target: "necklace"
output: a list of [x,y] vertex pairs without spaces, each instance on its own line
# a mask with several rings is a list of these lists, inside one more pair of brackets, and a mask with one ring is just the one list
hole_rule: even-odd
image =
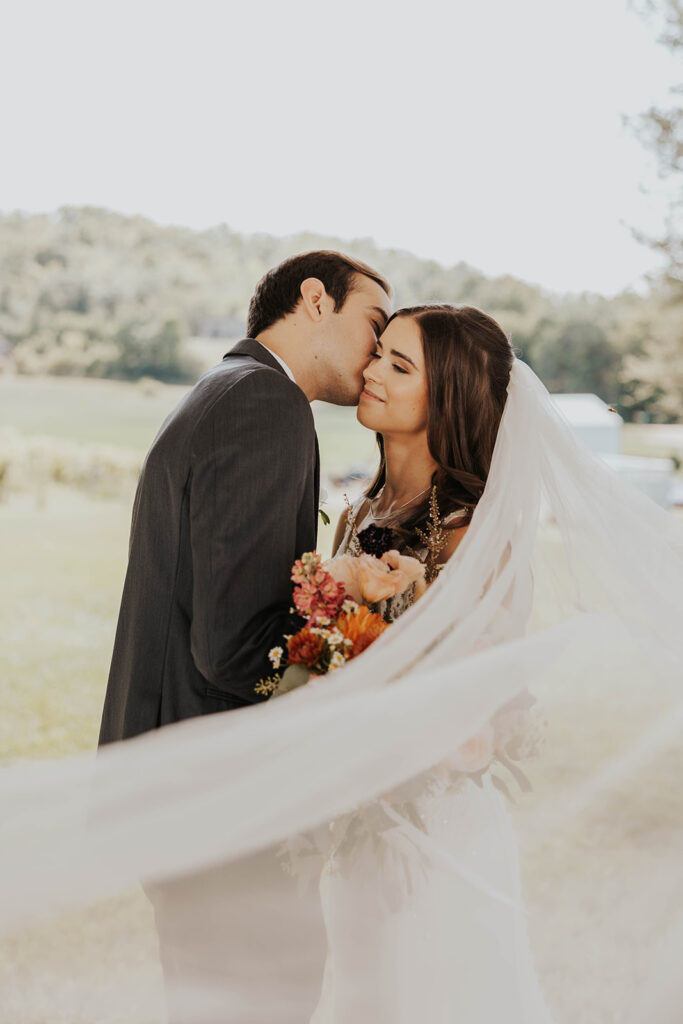
[[378,515],[373,511],[373,503],[383,492],[384,486],[376,497],[373,499],[369,499],[369,507],[372,518],[376,521],[381,521],[387,519],[395,513],[404,508],[417,498],[424,494],[433,486],[431,484],[423,490],[409,499],[394,510],[392,502],[388,512]]

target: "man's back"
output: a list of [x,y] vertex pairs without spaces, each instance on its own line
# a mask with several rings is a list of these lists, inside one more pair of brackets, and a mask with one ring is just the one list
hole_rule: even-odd
[[126,738],[169,723],[209,712],[255,703],[254,684],[268,672],[267,652],[287,630],[291,597],[290,566],[303,551],[316,546],[318,475],[317,448],[311,410],[305,396],[266,349],[253,340],[240,342],[219,366],[203,376],[165,421],[145,460],[134,504],[128,565],[100,734],[100,744]]

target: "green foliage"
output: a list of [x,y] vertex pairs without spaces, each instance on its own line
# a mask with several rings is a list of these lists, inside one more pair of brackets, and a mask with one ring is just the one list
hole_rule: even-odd
[[622,388],[621,403],[627,419],[644,419],[661,422],[675,422],[681,418],[683,407],[683,289],[674,289],[666,284],[663,289],[653,294],[623,325],[628,341],[620,370]]
[[395,306],[441,301],[476,305],[496,317],[510,337],[516,352],[531,364],[552,390],[595,392],[615,404],[626,418],[645,412],[651,419],[670,420],[682,415],[683,397],[678,382],[683,364],[680,307],[673,308],[670,291],[661,288],[645,299],[628,292],[610,301],[592,294],[557,296],[507,275],[492,280],[462,262],[449,268],[401,251],[379,249],[369,238],[346,241],[306,234],[281,239],[266,235],[243,236],[224,226],[201,232],[154,223],[100,209],[67,207],[52,215],[0,215],[0,363],[21,374],[128,379],[151,377],[168,382],[192,383],[203,367],[195,358],[202,345],[220,345],[223,351],[244,332],[246,313],[253,288],[264,272],[287,256],[314,248],[338,248],[375,266],[392,282]]
[[[631,338],[620,370],[623,409],[626,416],[637,416],[662,421],[672,421],[681,417],[683,410],[683,234],[681,230],[681,215],[683,211],[683,81],[673,82],[666,106],[653,106],[630,123],[642,143],[656,156],[660,180],[665,182],[668,210],[664,229],[658,237],[648,237],[641,232],[636,232],[637,237],[665,256],[667,265],[650,298],[625,327]],[[636,8],[656,26],[659,42],[675,55],[683,53],[683,0],[634,0]]]
[[[657,160],[659,177],[666,182],[669,208],[664,232],[658,237],[648,238],[641,234],[641,238],[667,257],[668,266],[664,276],[665,285],[683,294],[683,234],[681,230],[681,215],[683,211],[683,81],[672,83],[669,93],[669,103],[665,106],[655,105],[630,122],[632,127],[645,146],[653,152]],[[640,12],[654,24],[658,32],[658,41],[675,55],[680,56],[683,51],[683,0],[639,0],[636,5]]]
[[560,326],[552,344],[543,347],[536,362],[537,371],[551,392],[595,392],[610,401],[616,399],[618,378],[619,354],[610,342],[604,329],[594,321],[582,319],[572,319]]

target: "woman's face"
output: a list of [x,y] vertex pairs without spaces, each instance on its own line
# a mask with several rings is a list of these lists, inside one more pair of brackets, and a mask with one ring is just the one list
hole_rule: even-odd
[[421,336],[418,324],[410,317],[398,317],[391,322],[378,340],[375,352],[363,373],[365,385],[360,397],[357,413],[358,422],[382,435],[397,434],[414,434],[426,431],[428,416],[427,386]]

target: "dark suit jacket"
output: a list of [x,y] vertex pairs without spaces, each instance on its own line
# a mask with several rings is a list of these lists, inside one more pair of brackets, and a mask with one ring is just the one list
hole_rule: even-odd
[[291,565],[304,551],[316,548],[319,475],[318,448],[310,404],[269,351],[251,338],[238,343],[215,368],[205,374],[165,421],[145,460],[134,503],[127,570],[101,726],[100,744],[127,738],[181,719],[256,703],[254,684],[272,672],[266,653],[297,627],[289,615],[292,594]]

